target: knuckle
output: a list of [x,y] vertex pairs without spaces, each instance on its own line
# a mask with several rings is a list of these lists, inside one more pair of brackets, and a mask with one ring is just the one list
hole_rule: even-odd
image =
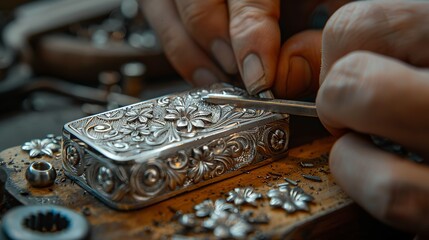
[[203,5],[205,1],[188,1],[188,2],[181,10],[181,15],[184,22],[187,27],[191,26],[191,27],[195,26],[200,25],[206,20],[210,11],[207,11],[207,8]]
[[381,203],[382,207],[380,208],[379,217],[384,220],[388,222],[394,222],[405,217],[403,209],[407,208],[406,204],[410,202],[410,198],[414,197],[413,190],[411,186],[406,186],[402,183],[397,181],[396,182],[394,178],[390,178],[385,180],[383,184],[380,186],[382,191],[380,193],[386,196],[382,196],[386,199]]
[[261,21],[261,15],[257,12],[253,10],[249,10],[249,11],[242,10],[237,16],[232,19],[231,18],[230,27],[230,34],[236,36],[243,33],[247,32],[250,28],[254,28],[255,24],[259,22],[260,19]]
[[162,27],[164,28],[159,29],[159,33],[161,41],[162,41],[163,49],[164,52],[169,59],[174,64],[179,57],[181,52],[182,46],[180,38],[178,38],[176,32],[175,34],[175,29],[169,26]]
[[267,17],[267,16],[263,14],[260,10],[252,7],[243,7],[239,10],[237,10],[236,15],[231,19],[230,24],[230,35],[237,37],[243,36],[243,37],[247,36],[251,33],[261,28]]
[[372,28],[374,23],[382,16],[383,10],[378,4],[371,2],[353,2],[348,4],[347,4],[334,13],[327,23],[323,32],[323,38],[329,40],[329,42],[337,44],[339,42],[344,42],[344,39],[348,39],[352,37],[360,37],[362,32],[367,32],[368,28]]
[[364,114],[372,110],[379,99],[376,94],[379,90],[379,86],[373,80],[378,78],[381,74],[375,68],[374,71],[367,70],[371,64],[371,54],[363,51],[355,51],[345,56],[336,62],[333,65],[319,91],[319,94],[317,100],[318,109],[322,116],[330,116],[334,112],[349,112],[352,107],[354,112],[360,112]]
[[429,205],[426,199],[429,197],[429,193],[427,189],[412,184],[391,180],[387,187],[387,200],[379,217],[384,221],[398,225],[407,226],[407,227],[419,232],[423,230],[427,231],[429,222],[426,220],[429,213]]
[[373,202],[373,206],[369,210],[379,218],[383,220],[387,220],[393,209],[392,200],[398,192],[398,183],[391,173],[386,170],[383,174],[379,174],[372,183],[372,186],[368,190],[368,196],[365,197],[369,200]]
[[333,105],[337,105],[343,103],[348,97],[351,93],[355,92],[357,87],[357,83],[361,77],[361,73],[358,69],[358,65],[363,65],[364,58],[358,53],[353,52],[353,53],[347,55],[334,63],[321,87],[320,93],[320,99],[324,105],[332,106]]

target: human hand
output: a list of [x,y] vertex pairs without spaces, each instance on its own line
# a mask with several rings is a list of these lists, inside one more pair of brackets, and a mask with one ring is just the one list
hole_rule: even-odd
[[[240,74],[248,91],[253,94],[272,87],[277,97],[293,98],[317,90],[320,65],[321,31],[308,31],[293,37],[281,46],[279,21],[280,13],[280,0],[274,0],[175,0],[142,0],[142,9],[149,22],[159,36],[165,52],[171,63],[182,76],[194,85],[199,86],[206,85],[220,81],[228,81],[231,75]],[[285,1],[288,9],[298,11],[295,25],[302,25],[301,22],[305,22],[304,17],[310,15],[313,8],[325,0],[302,0],[299,4],[292,1]],[[334,3],[333,8],[337,8],[338,3]],[[342,0],[330,2],[345,2]]]
[[381,150],[372,144],[363,134],[370,134],[390,139],[417,153],[427,161],[429,156],[429,25],[429,2],[366,1],[353,3],[345,6],[332,16],[324,29],[322,48],[321,86],[316,100],[319,117],[325,126],[335,135],[340,136],[331,151],[330,160],[331,169],[336,180],[355,201],[376,217],[394,226],[423,235],[429,235],[429,167],[424,164],[418,164]]

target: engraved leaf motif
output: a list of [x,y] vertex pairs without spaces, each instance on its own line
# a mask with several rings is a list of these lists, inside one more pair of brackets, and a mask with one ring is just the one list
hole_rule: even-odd
[[299,187],[290,188],[289,186],[284,185],[276,189],[272,189],[266,194],[270,199],[270,205],[273,207],[277,207],[282,208],[289,213],[292,213],[300,210],[307,211],[309,210],[308,203],[313,201],[315,199],[311,195],[307,194],[304,190]]
[[133,123],[125,125],[118,131],[126,135],[130,135],[134,141],[142,141],[146,138],[144,137],[148,135],[151,133],[147,124],[142,124]]
[[180,141],[181,139],[180,135],[178,131],[172,122],[166,122],[157,120],[153,120],[150,127],[150,132],[152,132],[152,136],[146,138],[146,143],[149,145],[159,145],[164,143],[167,141],[170,143]]
[[166,170],[168,185],[171,190],[175,190],[177,186],[181,186],[183,185],[185,181],[187,176],[186,173],[186,168],[188,164],[188,158],[185,152],[183,151],[179,151],[178,153],[175,157],[171,157],[166,159],[166,163],[163,163]]
[[22,150],[27,151],[28,151],[31,158],[44,155],[51,157],[52,157],[54,152],[58,151],[60,147],[58,143],[55,142],[55,140],[48,138],[40,140],[41,139],[35,139],[29,142],[24,143],[24,144],[21,148]]
[[[133,154],[152,149],[156,146],[167,144],[180,141],[184,138],[192,138],[199,135],[230,128],[240,123],[245,123],[267,115],[262,111],[250,111],[245,109],[235,108],[225,105],[212,105],[201,101],[200,97],[208,93],[224,93],[238,95],[245,94],[245,91],[233,87],[222,85],[217,85],[207,89],[201,89],[160,98],[111,111],[73,122],[69,126],[75,132],[86,136],[95,141],[98,146],[104,148],[108,151],[120,154]],[[122,126],[130,124],[146,124],[149,128],[137,129],[127,129]],[[215,159],[223,162],[227,165],[232,161],[226,157]],[[128,143],[128,147],[118,147],[118,142],[123,142]],[[216,167],[216,172],[214,174],[224,171],[224,167]]]
[[153,105],[151,104],[148,104],[141,106],[141,108],[139,109],[132,108],[128,110],[125,114],[126,118],[127,116],[127,121],[130,122],[137,120],[142,123],[147,123],[149,119],[152,119],[153,117],[153,113],[152,115],[153,109]]
[[283,149],[287,141],[284,131],[277,129],[273,134],[270,140],[270,143],[272,147],[276,150],[280,150]]
[[209,216],[213,214],[222,214],[226,212],[233,213],[237,213],[239,212],[238,208],[231,204],[226,202],[224,199],[218,199],[214,202],[210,199],[208,199],[194,206],[195,213],[197,217],[205,217]]
[[224,213],[222,214],[212,214],[211,217],[204,221],[202,225],[204,227],[213,230],[213,234],[217,237],[223,239],[230,238],[241,239],[245,239],[250,232],[253,231],[253,227],[244,219],[240,215],[236,213]]
[[190,159],[190,167],[188,172],[188,176],[196,183],[200,182],[202,180],[206,180],[212,177],[212,171],[215,169],[216,165],[214,161],[214,153],[210,150],[208,146],[203,146],[202,149],[196,148],[191,151],[193,151],[193,155]]
[[251,187],[248,187],[244,188],[236,188],[228,193],[227,201],[230,202],[234,202],[235,205],[241,205],[245,203],[252,204],[250,205],[256,206],[256,200],[262,198],[262,194],[255,192],[253,188]]

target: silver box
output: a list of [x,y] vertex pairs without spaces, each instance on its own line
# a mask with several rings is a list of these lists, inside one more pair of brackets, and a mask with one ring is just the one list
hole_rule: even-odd
[[201,100],[201,96],[210,93],[245,95],[243,90],[226,85],[215,85],[207,89],[195,89],[184,93],[169,95],[80,119],[65,124],[63,132],[62,161],[65,174],[89,192],[111,207],[118,209],[134,209],[143,207],[176,195],[231,176],[269,162],[286,154],[288,149],[289,129],[289,115],[271,113],[260,110],[237,108],[227,105],[212,105]]

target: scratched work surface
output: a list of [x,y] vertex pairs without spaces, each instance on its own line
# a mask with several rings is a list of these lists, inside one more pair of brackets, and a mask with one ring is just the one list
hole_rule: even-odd
[[[255,230],[250,236],[254,236],[267,238],[314,239],[345,225],[352,220],[353,205],[351,201],[333,180],[329,170],[327,155],[334,141],[334,138],[325,138],[303,146],[291,149],[288,157],[217,183],[212,184],[145,208],[140,210],[132,211],[118,211],[110,209],[65,177],[63,173],[59,170],[56,182],[51,188],[37,189],[28,186],[24,177],[25,169],[31,161],[43,160],[50,161],[56,168],[61,169],[61,161],[57,158],[42,157],[34,160],[29,158],[26,152],[21,151],[19,147],[10,148],[0,153],[0,157],[10,174],[10,179],[6,187],[10,194],[24,204],[56,204],[68,207],[84,214],[92,225],[91,239],[151,239],[168,238],[178,236],[212,237],[210,232],[202,232],[186,231],[177,221],[176,211],[179,210],[184,213],[194,212],[193,206],[208,198],[214,200],[225,197],[229,191],[237,187],[251,186],[264,195],[263,199],[258,201],[257,207],[247,206],[241,206],[242,211],[252,210],[255,216],[266,214],[269,219],[269,223],[263,224],[254,224]],[[269,200],[265,195],[269,189],[285,182],[284,178],[295,180],[304,191],[314,196],[315,200],[310,206],[310,212],[298,212],[289,215],[283,209],[274,209],[269,206]],[[302,173],[320,177],[320,182],[303,178]],[[313,167],[303,167],[310,162]]]

